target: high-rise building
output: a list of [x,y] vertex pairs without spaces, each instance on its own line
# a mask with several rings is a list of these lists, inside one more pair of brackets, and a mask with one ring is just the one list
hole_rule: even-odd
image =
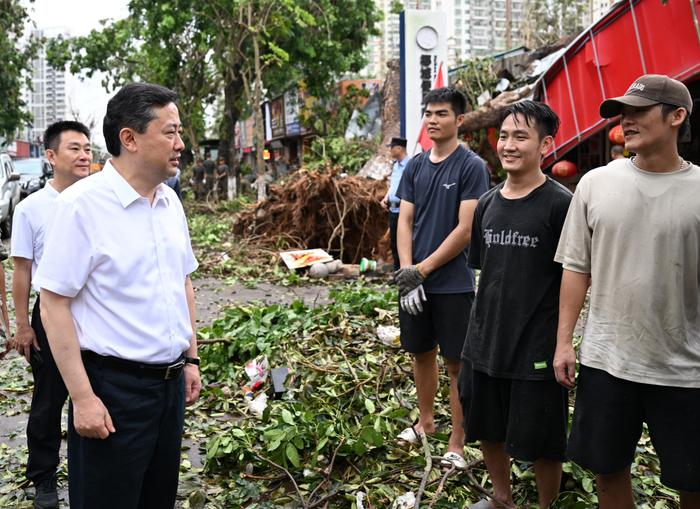
[[[526,0],[404,0],[400,2],[407,9],[426,9],[442,11],[447,16],[448,26],[448,65],[452,67],[467,59],[493,54],[517,47],[521,44],[521,26],[523,20]],[[399,31],[399,15],[391,12],[392,0],[376,0],[377,8],[385,15],[379,25],[380,35],[370,39],[367,50],[368,64],[362,74],[369,77],[384,77],[387,60],[399,57],[400,36]],[[588,0],[592,2],[605,3],[613,0]]]
[[[27,92],[27,107],[33,118],[29,133],[30,141],[39,140],[46,128],[53,123],[67,118],[67,99],[66,76],[65,70],[56,70],[48,64],[43,46],[32,64],[32,91]],[[47,33],[43,30],[35,30],[32,35],[39,38],[54,35]]]
[[466,59],[501,52],[519,46],[521,42],[520,28],[522,24],[525,4],[525,0],[453,0],[453,18],[454,22],[453,37],[453,45],[454,65]]
[[615,4],[617,0],[588,0],[587,8],[583,14],[583,26],[589,26],[599,19]]
[[[375,78],[383,78],[386,73],[386,64],[389,60],[399,58],[400,52],[400,33],[399,14],[392,12],[392,7],[395,2],[391,0],[375,0],[378,11],[382,12],[383,18],[378,25],[380,35],[369,38],[367,49],[368,64],[361,74],[366,77]],[[422,9],[431,10],[436,0],[398,0],[406,9]]]

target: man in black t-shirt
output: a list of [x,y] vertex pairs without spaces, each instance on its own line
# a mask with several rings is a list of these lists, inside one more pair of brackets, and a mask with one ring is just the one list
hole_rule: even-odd
[[566,188],[544,175],[540,168],[541,156],[551,148],[559,123],[557,115],[546,105],[529,100],[509,106],[504,112],[498,144],[499,159],[507,175],[506,181],[481,197],[475,211],[468,265],[480,270],[479,285],[462,356],[463,365],[460,377],[460,390],[467,441],[479,441],[494,489],[494,503],[483,500],[469,507],[481,509],[514,507],[510,485],[510,457],[534,463],[540,507],[548,507],[558,495],[566,443],[567,393],[555,380],[552,362],[556,344],[559,296],[562,267],[553,260],[572,195]]
[[398,438],[408,442],[418,442],[418,435],[435,433],[433,408],[438,382],[437,354],[439,345],[450,380],[450,404],[452,427],[445,458],[459,468],[464,468],[464,435],[461,423],[462,410],[457,389],[461,350],[464,343],[474,291],[474,274],[467,266],[467,249],[474,210],[478,199],[488,188],[488,174],[483,161],[475,154],[458,143],[457,133],[464,117],[466,98],[458,91],[447,87],[430,91],[425,98],[424,124],[434,145],[432,149],[415,157],[407,164],[396,195],[401,199],[397,233],[397,244],[401,268],[394,275],[400,291],[400,335],[402,347],[413,355],[413,369],[420,415],[416,425],[403,431]]

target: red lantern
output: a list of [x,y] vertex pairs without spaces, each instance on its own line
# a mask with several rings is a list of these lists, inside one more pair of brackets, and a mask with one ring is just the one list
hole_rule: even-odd
[[551,171],[555,177],[563,178],[572,176],[577,173],[577,167],[573,162],[562,160],[554,164]]
[[621,126],[619,124],[610,129],[609,134],[609,139],[613,144],[620,145],[624,145],[624,134]]
[[495,128],[488,128],[487,131],[487,139],[492,148],[497,152],[497,145],[499,137],[499,131]]

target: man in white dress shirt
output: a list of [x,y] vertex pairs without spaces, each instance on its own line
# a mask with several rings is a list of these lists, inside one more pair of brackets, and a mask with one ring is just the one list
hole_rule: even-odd
[[181,126],[174,92],[157,85],[133,83],[124,87],[109,101],[103,127],[107,148],[113,157],[101,172],[72,186],[57,198],[53,222],[34,283],[41,287],[41,313],[54,357],[70,395],[68,453],[70,508],[172,509],[176,496],[185,405],[195,403],[201,387],[194,329],[194,294],[189,276],[198,266],[191,248],[184,210],[174,191],[162,183],[176,173],[183,144],[180,134]]
[[[12,295],[15,307],[17,328],[14,339],[14,346],[31,364],[34,383],[31,406],[27,428],[28,461],[26,475],[36,488],[34,503],[35,509],[45,509],[59,507],[56,486],[56,472],[59,462],[62,409],[68,394],[53,358],[39,314],[39,298],[36,299],[30,319],[29,312],[29,300],[32,281],[43,252],[45,234],[52,212],[55,198],[64,190],[79,180],[89,175],[91,159],[90,132],[86,126],[77,121],[60,121],[49,126],[44,134],[45,154],[54,171],[54,177],[46,183],[45,187],[19,203],[14,213],[11,243],[11,253],[14,264],[12,283]],[[34,286],[34,290],[38,292],[41,288]]]

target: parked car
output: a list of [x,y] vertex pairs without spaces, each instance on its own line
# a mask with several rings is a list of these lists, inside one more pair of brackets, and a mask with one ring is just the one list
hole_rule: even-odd
[[21,199],[43,188],[47,180],[53,175],[53,169],[50,163],[44,158],[28,158],[26,159],[17,159],[13,161],[16,172],[20,174],[20,189]]
[[0,155],[0,233],[3,238],[9,238],[12,230],[12,220],[14,211],[16,206],[20,200],[20,187],[19,183],[20,177],[19,173],[15,173],[13,162],[9,155],[4,153]]

